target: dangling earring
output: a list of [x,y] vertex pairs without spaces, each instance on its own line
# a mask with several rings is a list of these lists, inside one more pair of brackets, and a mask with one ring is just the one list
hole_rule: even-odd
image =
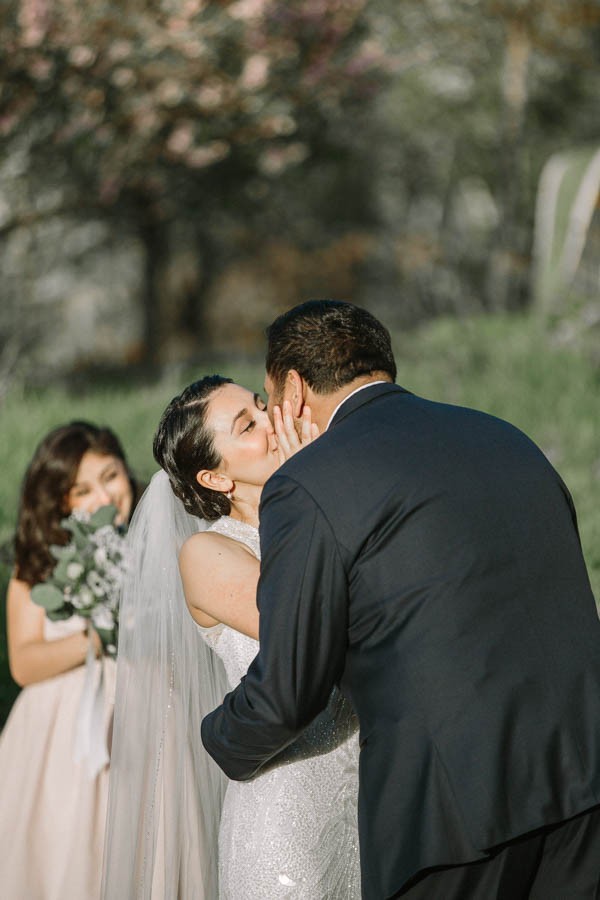
[[226,493],[226,498],[230,501],[232,500],[233,496],[232,492],[231,490]]

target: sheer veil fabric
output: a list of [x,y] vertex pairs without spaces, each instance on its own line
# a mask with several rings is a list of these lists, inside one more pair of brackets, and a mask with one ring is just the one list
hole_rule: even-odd
[[131,560],[122,595],[116,696],[102,893],[103,900],[165,900],[182,896],[188,900],[213,900],[218,895],[217,866],[218,831],[226,779],[204,749],[200,737],[200,720],[221,702],[228,689],[223,664],[203,640],[186,607],[178,566],[178,553],[186,538],[207,526],[205,522],[187,514],[181,502],[173,495],[166,472],[156,473],[137,507],[128,535]]

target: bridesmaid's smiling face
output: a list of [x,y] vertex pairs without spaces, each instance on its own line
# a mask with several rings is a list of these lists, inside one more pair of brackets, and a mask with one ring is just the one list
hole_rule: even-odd
[[117,509],[116,524],[123,524],[129,520],[133,499],[131,483],[124,463],[116,456],[100,454],[92,451],[86,451],[82,456],[73,485],[65,499],[69,512],[80,509],[91,514],[102,506],[113,504]]
[[222,459],[218,469],[237,484],[243,483],[261,487],[278,467],[277,443],[274,430],[267,413],[265,403],[260,396],[237,384],[226,384],[214,392],[209,402],[206,419],[206,427],[213,432],[215,449]]

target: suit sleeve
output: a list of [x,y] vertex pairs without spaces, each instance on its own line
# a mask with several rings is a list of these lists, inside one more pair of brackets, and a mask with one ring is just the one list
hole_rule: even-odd
[[241,781],[250,778],[271,758],[289,744],[327,704],[333,687],[342,675],[347,644],[348,600],[347,577],[331,526],[313,498],[296,482],[282,474],[276,474],[265,487],[261,504],[261,575],[258,588],[258,602],[260,614],[260,651],[239,686],[225,697],[223,704],[206,717],[202,724],[202,740],[207,750],[230,778]]

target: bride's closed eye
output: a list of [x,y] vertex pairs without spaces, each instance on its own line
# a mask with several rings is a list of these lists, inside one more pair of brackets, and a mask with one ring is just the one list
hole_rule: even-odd
[[[254,396],[255,405],[258,410],[262,412],[266,411],[267,407],[266,404],[260,395],[256,393]],[[251,432],[256,425],[256,420],[251,419],[247,426],[242,429],[242,434],[246,432]]]

